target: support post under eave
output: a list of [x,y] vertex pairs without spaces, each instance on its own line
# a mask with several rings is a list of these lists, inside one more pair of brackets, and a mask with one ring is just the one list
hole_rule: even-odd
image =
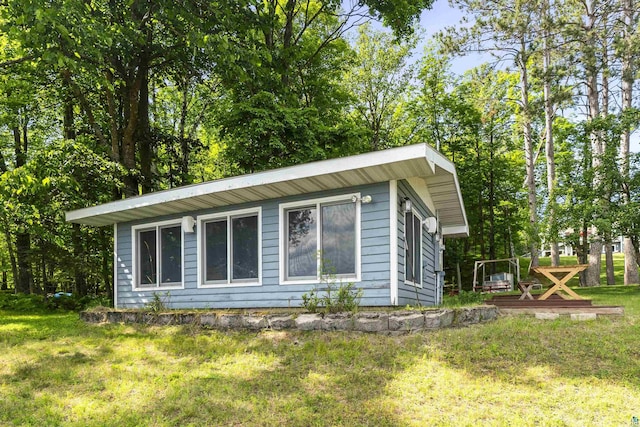
[[390,259],[390,305],[394,306],[398,306],[398,197],[397,180],[391,180],[389,183],[389,209],[390,245],[389,253]]
[[118,245],[117,238],[118,234],[117,233],[117,222],[113,229],[113,264],[114,262],[113,271],[113,300],[114,308],[118,308],[117,305],[117,297],[118,281],[117,279],[118,275],[118,258],[117,249]]

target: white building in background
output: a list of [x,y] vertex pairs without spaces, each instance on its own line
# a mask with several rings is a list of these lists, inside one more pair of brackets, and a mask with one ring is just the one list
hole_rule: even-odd
[[[561,256],[575,256],[577,251],[567,240],[574,233],[574,229],[568,229],[561,233],[560,241],[558,242],[559,252]],[[624,240],[623,236],[617,236],[612,239],[611,245],[613,253],[622,253],[624,250]],[[542,246],[543,248],[540,252],[540,256],[550,256],[550,249],[547,242],[544,242]],[[590,227],[588,230],[588,237],[595,231],[595,227]],[[606,247],[603,245],[602,253],[605,253]],[[583,237],[581,232],[581,239]]]

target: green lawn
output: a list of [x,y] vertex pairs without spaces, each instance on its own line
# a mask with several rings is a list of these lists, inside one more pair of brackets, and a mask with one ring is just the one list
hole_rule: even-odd
[[427,425],[610,426],[631,425],[631,418],[640,414],[640,288],[634,287],[604,287],[577,291],[603,304],[625,304],[626,316],[579,323],[566,319],[542,321],[527,317],[504,317],[490,324],[397,337],[355,333],[249,332],[202,331],[183,327],[155,327],[115,325],[88,325],[79,321],[77,314],[22,314],[0,310],[0,425],[154,426],[215,425],[285,426],[363,425],[382,426]]

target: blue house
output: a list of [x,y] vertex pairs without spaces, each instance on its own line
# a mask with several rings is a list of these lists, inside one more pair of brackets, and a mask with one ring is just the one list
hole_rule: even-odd
[[439,303],[442,295],[444,238],[468,236],[468,225],[454,165],[426,143],[328,160],[229,178],[162,191],[68,212],[66,221],[96,226],[112,225],[114,229],[114,292],[116,308],[142,307],[157,294],[167,295],[167,305],[172,308],[229,308],[296,307],[301,305],[302,295],[325,285],[328,273],[335,282],[352,282],[363,291],[362,306],[433,305]]

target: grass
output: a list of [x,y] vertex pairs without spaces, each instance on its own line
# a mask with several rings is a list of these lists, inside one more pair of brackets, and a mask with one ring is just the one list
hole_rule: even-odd
[[626,316],[577,323],[564,318],[546,322],[527,317],[505,317],[489,324],[397,337],[352,333],[313,333],[272,331],[259,333],[204,331],[181,327],[160,327],[83,324],[74,313],[31,314],[0,310],[0,425],[67,426],[186,426],[190,425],[307,426],[341,425],[350,426],[476,425],[569,426],[597,425],[608,426],[631,425],[632,416],[640,416],[640,288],[619,286],[577,290],[603,304],[625,304]]

